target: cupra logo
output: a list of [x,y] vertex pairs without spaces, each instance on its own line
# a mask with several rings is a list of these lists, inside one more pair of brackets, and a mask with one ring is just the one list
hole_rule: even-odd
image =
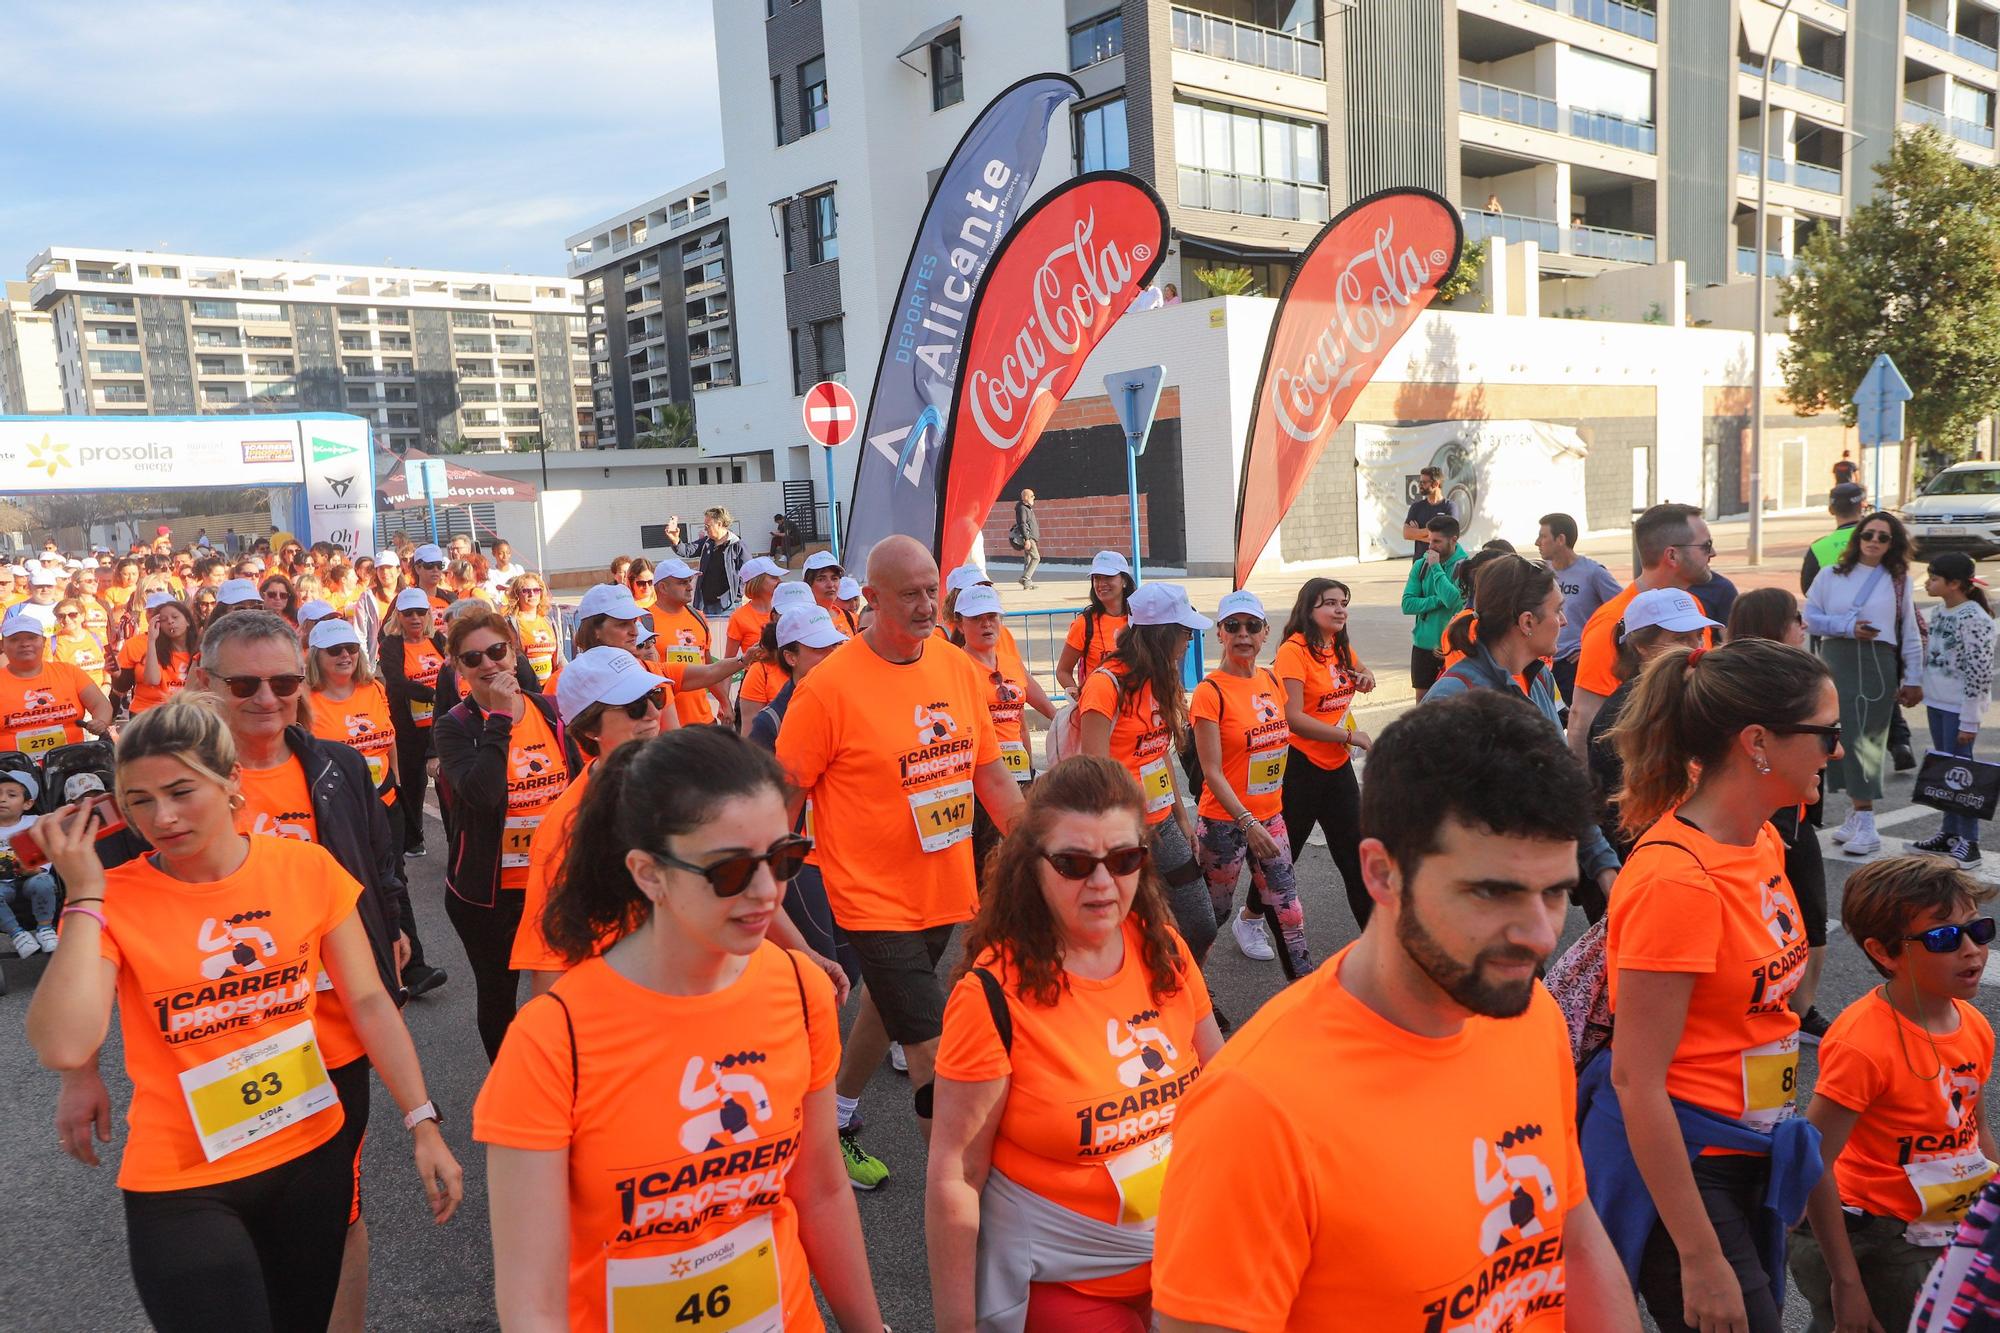
[[49,435],[45,434],[41,441],[29,445],[30,457],[26,464],[27,468],[44,470],[52,480],[60,468],[74,465],[68,454],[68,442],[52,443]]

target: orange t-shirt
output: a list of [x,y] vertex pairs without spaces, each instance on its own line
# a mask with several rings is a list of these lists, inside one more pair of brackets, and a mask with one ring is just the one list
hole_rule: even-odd
[[134,672],[134,684],[129,712],[134,715],[163,703],[184,685],[191,662],[190,653],[177,651],[170,654],[170,661],[161,667],[159,685],[149,685],[145,678],[145,659],[151,650],[149,632],[138,632],[127,638],[119,651],[118,660],[120,667]]
[[[656,636],[654,643],[656,657],[663,665],[679,668],[673,677],[677,685],[687,668],[704,664],[710,660],[711,631],[705,619],[686,606],[670,611],[655,605],[651,610]],[[685,692],[675,688],[675,707],[680,724],[686,726],[715,721],[716,715],[713,701],[706,689]]]
[[83,628],[97,639],[100,645],[107,640],[110,615],[106,604],[93,596],[80,596],[77,598],[82,614]]
[[507,804],[503,831],[500,884],[501,889],[525,889],[528,880],[532,841],[545,815],[570,781],[562,748],[539,708],[529,701],[524,707],[522,718],[512,726],[508,759]]
[[[1575,1080],[1565,1024],[1552,998],[1538,984],[1525,1014],[1509,1020],[1470,1016],[1458,1032],[1442,1039],[1419,1036],[1389,1022],[1341,986],[1346,950],[1266,1003],[1210,1062],[1179,1113],[1156,1237],[1152,1279],[1155,1310],[1177,1319],[1263,1333],[1318,1333],[1322,1330],[1512,1329],[1517,1333],[1559,1333],[1564,1327],[1564,1227],[1567,1212],[1587,1199],[1575,1127]],[[1336,1114],[1299,1115],[1305,1106],[1339,1108]]]
[[1123,764],[1139,783],[1145,803],[1148,826],[1170,818],[1176,798],[1171,768],[1171,733],[1155,701],[1150,683],[1144,684],[1121,710],[1113,677],[1125,674],[1122,666],[1112,662],[1083,681],[1077,706],[1081,714],[1097,713],[1113,720],[1109,744],[1109,757]]
[[[1183,968],[1180,990],[1155,1000],[1141,954],[1139,929],[1128,918],[1124,926],[1124,960],[1116,975],[1099,981],[1065,973],[1066,988],[1052,1008],[1020,995],[1013,970],[989,954],[980,960],[1006,990],[1013,1029],[1012,1054],[1002,1045],[981,980],[969,972],[959,980],[948,997],[937,1059],[937,1076],[965,1083],[1010,1079],[992,1149],[992,1167],[1038,1196],[1107,1224],[1149,1229],[1156,1219],[1178,1105],[1201,1074],[1194,1029],[1213,1010],[1204,980],[1177,934],[1173,939]],[[1148,1290],[1150,1265],[1142,1264],[1120,1275],[1072,1284],[1092,1294],[1129,1297]]]
[[1994,1170],[1979,1143],[1982,1089],[1992,1072],[1996,1036],[1987,1019],[1971,1004],[1952,1000],[1959,1021],[1955,1033],[1934,1038],[1890,1007],[1878,987],[1848,1007],[1830,1026],[1821,1043],[1814,1092],[1860,1115],[1834,1168],[1842,1204],[1919,1225],[1926,1245],[1944,1245]]
[[[803,1139],[805,1098],[832,1083],[841,1049],[831,983],[817,967],[766,942],[732,983],[709,995],[669,996],[628,981],[601,956],[582,963],[518,1011],[473,1110],[473,1136],[479,1142],[526,1151],[567,1150],[570,1328],[673,1328],[688,1305],[714,1316],[713,1292],[727,1286],[729,1327],[821,1330],[788,1181]],[[836,1152],[831,1136],[813,1151]]]
[[[245,860],[234,874],[213,883],[186,883],[155,869],[150,855],[107,871],[101,955],[116,967],[117,1003],[127,1069],[133,1083],[126,1144],[117,1183],[123,1189],[144,1192],[186,1189],[244,1178],[296,1158],[334,1136],[344,1116],[324,1072],[324,1057],[316,1031],[321,938],[352,915],[361,888],[324,849],[283,838],[252,837]],[[194,1108],[212,1146],[229,1150],[210,1161]]]
[[[1621,684],[1615,675],[1616,631],[1627,607],[1641,589],[1635,580],[1613,598],[1603,604],[1591,615],[1583,630],[1575,686],[1608,698]],[[1704,646],[1714,646],[1713,630],[1704,630]]]
[[[767,662],[757,662],[748,667],[740,679],[737,698],[745,717],[752,716],[781,691],[787,679],[782,670]],[[769,610],[761,610],[746,602],[732,613],[728,627],[728,639],[737,645],[737,652],[756,646],[772,614]]]
[[[447,659],[430,640],[405,640],[403,646],[405,678],[411,683],[434,688]],[[437,707],[436,701],[411,700],[410,705],[412,720],[418,727],[428,727],[432,725]]]
[[[1341,727],[1351,707],[1358,680],[1356,672],[1338,664],[1331,646],[1317,653],[1310,649],[1302,635],[1296,633],[1286,638],[1276,652],[1273,670],[1279,681],[1294,680],[1301,682],[1303,709],[1308,716],[1331,727]],[[1350,762],[1352,754],[1346,746],[1292,734],[1289,745],[1317,767],[1330,772]],[[1280,695],[1281,708],[1286,696]]]
[[911,931],[971,919],[976,904],[971,836],[975,768],[999,759],[999,744],[985,700],[983,676],[962,652],[926,641],[916,662],[889,663],[859,638],[836,649],[795,688],[775,750],[780,764],[812,801],[815,848],[837,923],[849,930]]
[[769,608],[759,610],[753,603],[745,602],[732,612],[727,623],[726,641],[737,645],[736,651],[728,655],[733,656],[757,644],[765,626],[771,620],[772,612]]
[[1032,757],[1023,725],[1027,703],[1026,686],[1028,675],[1017,646],[1010,635],[1003,633],[995,644],[996,669],[989,669],[966,653],[984,684],[984,700],[994,724],[1003,762],[1017,781],[1026,782],[1033,776]]
[[105,650],[101,636],[87,631],[69,635],[58,633],[49,640],[49,652],[55,661],[74,666],[102,691],[108,689],[108,674]]
[[336,701],[319,691],[309,694],[313,734],[319,738],[346,744],[360,752],[366,761],[371,779],[386,804],[394,804],[395,787],[386,785],[395,742],[386,689],[379,680],[355,688],[347,699]]
[[[1076,667],[1077,679],[1081,681],[1103,664],[1105,659],[1115,648],[1117,636],[1129,622],[1129,616],[1098,615],[1092,624],[1086,611],[1074,617],[1065,636],[1065,645],[1081,654]],[[1087,627],[1089,638],[1086,646]]]
[[1621,969],[1696,974],[1685,1025],[1665,1078],[1668,1094],[1704,1109],[1766,1129],[1791,1116],[1795,1108],[1799,1018],[1788,1005],[1804,971],[1808,951],[1802,915],[1785,874],[1783,841],[1767,822],[1751,846],[1722,845],[1671,811],[1643,835],[1613,885],[1606,943],[1610,1003],[1616,1015]]
[[34,756],[84,739],[80,721],[86,714],[82,701],[83,691],[91,682],[81,668],[45,654],[40,669],[35,676],[24,678],[0,665],[0,750],[14,750]]
[[[1230,786],[1246,810],[1261,822],[1279,814],[1290,731],[1285,716],[1285,691],[1270,668],[1264,668],[1248,679],[1218,670],[1209,674],[1190,696],[1190,719],[1212,722],[1218,725],[1222,764]],[[1233,818],[1214,795],[1211,787],[1205,783],[1197,808],[1202,817],[1225,822]]]
[[567,972],[569,964],[547,944],[540,922],[554,881],[567,852],[571,823],[587,787],[592,769],[588,765],[547,808],[530,841],[522,916],[512,948],[508,967],[517,970]]
[[546,617],[517,614],[510,618],[521,640],[522,650],[538,681],[546,685],[555,666],[558,647],[558,641],[554,628]]
[[816,602],[819,606],[828,611],[830,617],[848,638],[852,638],[859,633],[858,618],[841,602],[837,600],[832,602]]

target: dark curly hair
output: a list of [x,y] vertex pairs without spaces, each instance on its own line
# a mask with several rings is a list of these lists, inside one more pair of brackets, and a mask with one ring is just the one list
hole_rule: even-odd
[[1888,527],[1891,537],[1889,547],[1881,559],[1881,566],[1891,578],[1899,580],[1907,575],[1910,555],[1910,541],[1906,528],[1894,514],[1878,510],[1867,515],[1854,525],[1847,544],[1835,562],[1834,569],[1842,575],[1852,570],[1860,560],[1860,535],[1873,523],[1882,523]]
[[[1143,800],[1136,781],[1120,763],[1106,758],[1080,755],[1064,760],[1038,779],[1028,794],[1025,810],[1003,841],[992,851],[984,868],[980,912],[969,928],[957,976],[962,976],[975,964],[991,966],[1002,959],[1014,969],[1016,993],[1044,1007],[1054,1006],[1068,988],[1058,927],[1042,892],[1040,876],[1049,829],[1059,815],[1070,813],[1093,815],[1120,810],[1131,814],[1134,844],[1147,844]],[[1182,989],[1184,961],[1174,939],[1171,918],[1156,869],[1149,860],[1142,868],[1129,914],[1139,929],[1141,954],[1154,1004]]]

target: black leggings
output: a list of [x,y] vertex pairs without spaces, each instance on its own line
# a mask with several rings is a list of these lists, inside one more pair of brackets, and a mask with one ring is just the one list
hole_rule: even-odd
[[446,889],[446,913],[464,947],[475,981],[477,1026],[490,1064],[495,1057],[517,1009],[520,973],[509,966],[514,940],[524,912],[524,890],[498,890],[494,907],[472,905]]
[[1315,822],[1321,828],[1335,865],[1342,878],[1347,899],[1358,926],[1365,927],[1373,905],[1363,881],[1358,857],[1359,831],[1359,786],[1352,761],[1332,770],[1320,768],[1295,747],[1288,753],[1282,788],[1281,808],[1289,836],[1292,858],[1295,866]]
[[244,1178],[209,1186],[162,1192],[123,1191],[131,1272],[147,1317],[159,1333],[206,1333],[225,1328],[235,1333],[277,1333],[281,1330],[323,1332],[330,1317],[339,1283],[354,1182],[351,1141],[340,1134],[300,1157]]
[[[1757,1254],[1756,1233],[1771,1166],[1769,1157],[1728,1155],[1696,1157],[1690,1162],[1694,1179],[1721,1248],[1740,1282],[1750,1333],[1781,1333],[1782,1323],[1778,1302]],[[1684,1316],[1680,1254],[1664,1224],[1656,1221],[1643,1250],[1637,1284],[1638,1292],[1663,1333],[1693,1333]]]
[[396,735],[398,774],[398,804],[405,811],[402,848],[407,852],[424,847],[425,831],[423,814],[424,800],[429,782],[427,764],[430,754],[430,729],[413,727],[406,731],[398,728]]

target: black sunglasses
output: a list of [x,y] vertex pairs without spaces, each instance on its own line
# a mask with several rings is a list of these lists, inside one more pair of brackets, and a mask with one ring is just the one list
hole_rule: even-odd
[[419,569],[426,570],[442,571],[446,566],[444,562],[417,561],[414,566]]
[[1259,633],[1264,630],[1266,623],[1263,619],[1231,617],[1220,622],[1219,628],[1226,634],[1230,635]]
[[1960,946],[1962,937],[1970,937],[1974,943],[1983,946],[1990,944],[1996,936],[1996,920],[1992,917],[1981,917],[1965,923],[1943,925],[1912,935],[1902,937],[1905,941],[1921,942],[1929,953],[1943,954],[1955,952]]
[[637,721],[644,719],[650,711],[664,711],[666,693],[664,685],[651,690],[637,699],[622,705],[622,710],[630,720]]
[[511,650],[511,646],[503,640],[490,645],[486,649],[460,652],[456,656],[458,663],[465,669],[475,669],[485,660],[496,664],[505,660]]
[[337,644],[320,650],[332,656],[350,656],[359,654],[359,645],[351,644]]
[[1063,878],[1075,881],[1085,880],[1102,864],[1111,875],[1121,877],[1134,874],[1145,865],[1150,855],[1149,848],[1143,845],[1118,848],[1102,856],[1095,856],[1079,851],[1044,852],[1043,857]]
[[1774,725],[1768,729],[1780,735],[1795,735],[1806,734],[1818,737],[1823,752],[1830,758],[1841,744],[1842,730],[1839,723],[1824,726],[1804,724]]
[[707,866],[698,866],[663,852],[647,851],[647,855],[660,863],[705,877],[716,896],[724,898],[738,896],[748,888],[758,866],[768,864],[773,879],[781,883],[791,882],[798,875],[812,846],[811,840],[793,834],[777,841],[762,855],[745,853],[729,857]]
[[223,681],[233,696],[239,699],[250,699],[257,694],[261,686],[268,684],[274,697],[280,699],[291,698],[305,680],[302,674],[282,674],[268,677],[249,675],[224,677]]
[[1889,543],[1893,541],[1893,535],[1889,532],[1877,530],[1860,533],[1859,540],[1863,542],[1876,543]]
[[646,586],[654,586],[656,581],[654,578],[635,578],[631,580],[631,585],[635,587]]

